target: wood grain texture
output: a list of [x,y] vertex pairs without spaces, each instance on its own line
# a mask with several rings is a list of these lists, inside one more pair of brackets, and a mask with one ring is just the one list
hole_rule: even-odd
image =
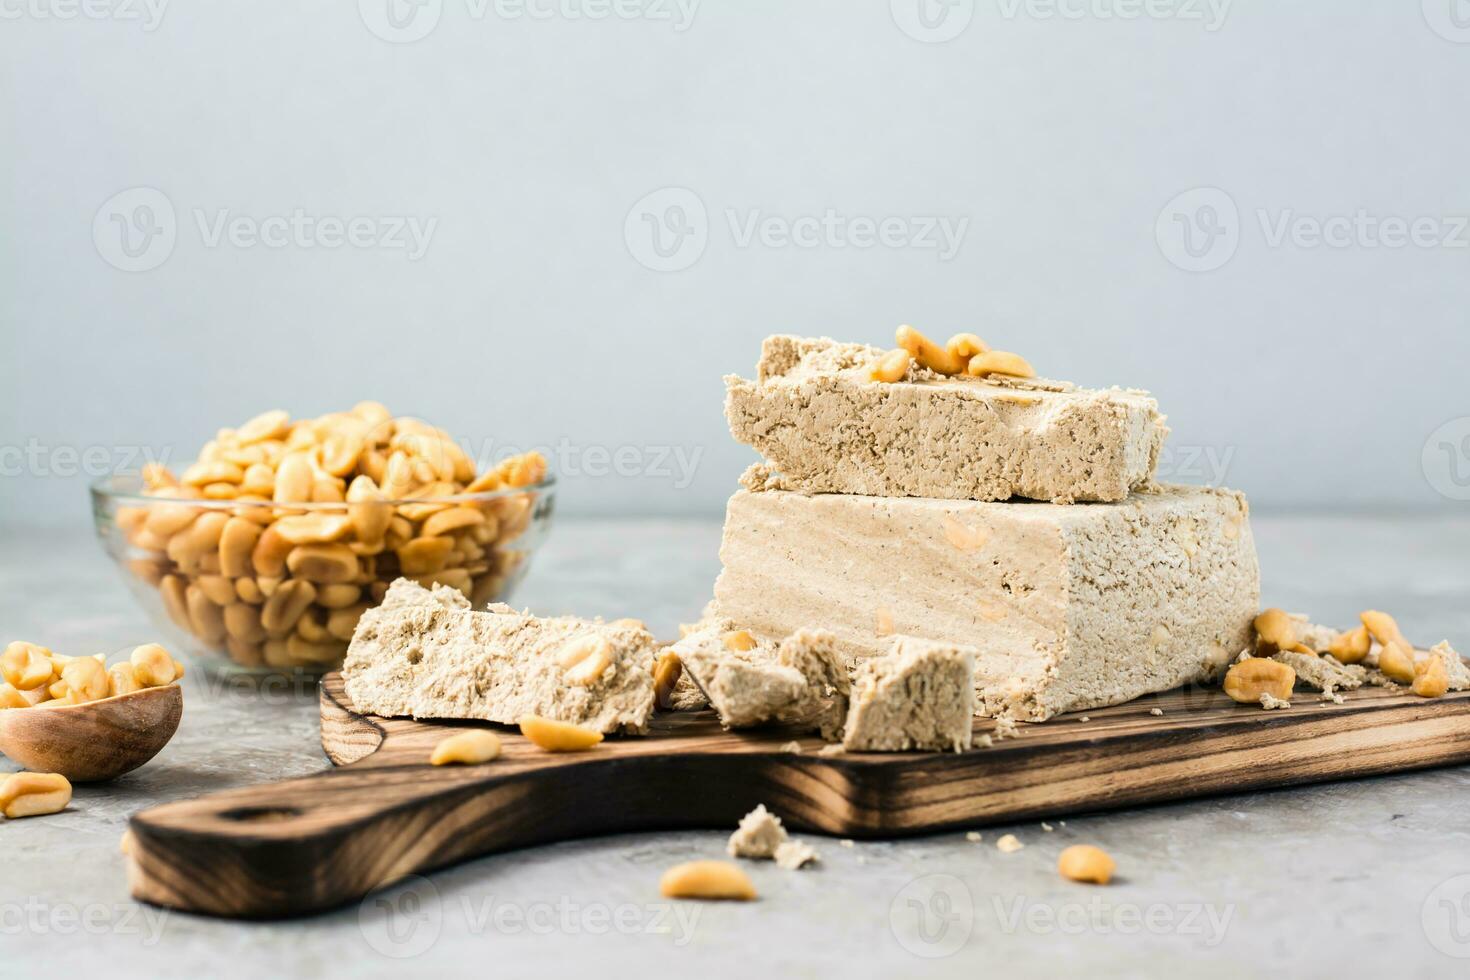
[[[1347,693],[1341,706],[1299,691],[1294,708],[1272,711],[1231,703],[1217,688],[1184,689],[1021,728],[1019,736],[963,753],[817,755],[822,742],[778,729],[724,733],[711,712],[659,714],[648,737],[613,738],[588,753],[553,755],[538,750],[512,730],[501,728],[503,757],[479,767],[430,767],[426,761],[438,740],[475,723],[431,723],[360,716],[346,699],[338,675],[329,675],[321,688],[322,746],[337,768],[324,774],[155,807],[133,817],[130,877],[134,897],[159,905],[228,917],[273,918],[308,914],[349,903],[395,880],[498,851],[584,836],[674,828],[729,828],[758,803],[765,803],[794,829],[855,838],[883,838],[1232,792],[1395,772],[1470,761],[1470,691],[1432,700],[1375,689]],[[976,734],[993,732],[993,721],[976,719]],[[804,747],[800,755],[781,748],[794,739]]]
[[38,772],[60,773],[75,783],[108,781],[137,769],[155,757],[176,733],[184,711],[181,687],[176,683],[89,702],[48,708],[36,707],[0,711],[0,752],[25,769]]

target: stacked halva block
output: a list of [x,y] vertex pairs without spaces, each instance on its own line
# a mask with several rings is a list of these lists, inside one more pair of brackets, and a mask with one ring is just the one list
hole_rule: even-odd
[[[1154,400],[1141,391],[1084,389],[1034,378],[943,376],[914,364],[897,382],[873,380],[871,367],[884,351],[862,345],[778,335],[765,341],[755,380],[727,377],[727,416],[734,436],[763,454],[728,505],[721,552],[722,567],[706,622],[679,646],[710,645],[710,632],[741,631],[761,647],[820,629],[827,647],[853,669],[844,741],[851,748],[958,747],[969,744],[969,713],[1036,721],[1216,677],[1247,643],[1259,600],[1259,574],[1244,495],[1223,489],[1157,485],[1152,477],[1168,430]],[[712,667],[696,653],[690,672],[697,681]],[[965,714],[963,737],[955,732],[955,712]]]

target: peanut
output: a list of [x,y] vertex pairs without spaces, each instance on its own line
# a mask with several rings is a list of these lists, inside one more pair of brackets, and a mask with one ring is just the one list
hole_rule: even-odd
[[868,367],[868,380],[884,383],[896,383],[906,378],[913,360],[912,356],[906,349],[896,349],[880,356]]
[[757,896],[753,884],[744,871],[729,861],[701,860],[681,864],[667,870],[660,878],[660,890],[663,897],[711,900],[754,900]]
[[501,741],[492,731],[476,730],[452,735],[437,743],[429,760],[434,767],[453,764],[478,765],[494,760],[501,754]]
[[187,630],[192,629],[186,602],[187,588],[183,577],[175,575],[166,575],[160,580],[159,587],[160,595],[169,618],[182,629]]
[[146,687],[164,686],[172,683],[181,672],[177,670],[176,662],[164,647],[158,644],[152,643],[136,647],[131,653],[129,660],[137,682]]
[[144,685],[138,681],[135,670],[131,663],[119,663],[109,668],[107,672],[109,685],[108,696],[116,696],[133,693],[143,689]]
[[405,576],[427,575],[437,572],[444,568],[449,554],[453,547],[453,540],[442,537],[420,537],[412,540],[395,550],[399,560],[401,570]]
[[262,608],[261,624],[270,636],[283,638],[294,627],[296,622],[316,597],[316,588],[312,583],[303,579],[293,579],[282,582],[269,597]]
[[1328,653],[1342,664],[1356,664],[1365,659],[1371,648],[1371,638],[1366,626],[1360,626],[1356,629],[1341,633],[1330,642]]
[[948,352],[962,363],[967,365],[970,359],[979,354],[985,353],[990,349],[988,345],[976,335],[972,333],[960,333],[952,336],[945,345]]
[[682,674],[682,662],[675,652],[668,650],[659,656],[653,668],[655,696],[655,703],[661,710],[668,710],[672,705],[672,695]]
[[194,583],[208,599],[217,606],[226,606],[235,600],[236,595],[234,583],[223,575],[201,574]]
[[1380,645],[1386,647],[1391,644],[1398,644],[1406,650],[1412,650],[1413,646],[1403,635],[1395,619],[1388,614],[1375,610],[1361,612],[1360,618],[1365,628]]
[[1298,640],[1294,621],[1282,609],[1270,608],[1265,610],[1256,617],[1253,624],[1257,634],[1257,650],[1264,656],[1271,656],[1278,652],[1291,649],[1297,645]]
[[271,410],[256,416],[245,423],[236,432],[236,439],[241,445],[245,445],[283,438],[291,428],[289,414],[283,410]]
[[1025,359],[1014,353],[1004,351],[990,350],[976,355],[970,359],[965,369],[969,375],[979,377],[994,373],[1023,378],[1034,378],[1036,374],[1035,370]]
[[519,719],[520,732],[529,740],[543,750],[554,752],[584,751],[592,748],[604,740],[601,733],[581,726],[528,714]]
[[217,644],[223,641],[226,631],[220,607],[211,601],[198,584],[188,586],[186,590],[186,605],[190,621],[191,631],[197,636],[209,643]]
[[284,517],[274,523],[273,528],[280,537],[292,545],[335,542],[345,537],[352,530],[352,522],[346,514],[331,514],[314,513],[304,515]]
[[1412,692],[1420,697],[1435,698],[1443,696],[1448,690],[1448,674],[1444,661],[1436,656],[1431,656],[1416,666],[1411,687]]
[[1415,679],[1415,669],[1413,657],[1408,648],[1393,640],[1382,647],[1379,654],[1379,670],[1390,679],[1398,683],[1411,684]]
[[432,515],[424,521],[421,532],[426,537],[434,537],[451,533],[476,524],[485,523],[486,517],[482,511],[469,507],[454,507]]
[[332,638],[345,641],[350,641],[355,633],[356,627],[361,617],[369,609],[366,603],[342,608],[332,609],[327,618],[326,625],[326,631]]
[[1074,845],[1065,849],[1059,856],[1058,865],[1059,874],[1073,881],[1100,884],[1108,884],[1115,870],[1115,861],[1103,849],[1090,845]]
[[0,784],[0,810],[9,820],[58,813],[68,806],[72,797],[72,786],[62,774],[19,772],[11,775]]
[[82,657],[70,661],[61,669],[61,683],[65,684],[72,703],[80,703],[99,700],[109,695],[109,678],[104,665],[97,660],[89,657]]
[[15,687],[8,683],[0,683],[0,710],[25,708],[31,706],[31,702],[26,699]]
[[897,345],[908,352],[921,366],[945,375],[954,375],[962,373],[965,369],[965,362],[945,348],[937,344],[909,325],[903,325],[898,328],[895,335]]
[[0,674],[6,682],[19,691],[32,690],[50,682],[55,671],[49,650],[23,641],[17,641],[9,644],[0,655]]
[[374,542],[381,541],[393,516],[392,508],[382,502],[387,499],[370,476],[360,475],[351,482],[346,493],[349,517],[353,525],[355,535],[360,542]]
[[309,544],[295,547],[287,557],[287,567],[296,578],[323,584],[351,583],[359,571],[358,557],[346,546],[341,544]]
[[1296,677],[1295,672],[1290,666],[1272,660],[1254,657],[1235,664],[1228,670],[1223,683],[1224,691],[1236,702],[1244,704],[1259,703],[1262,693],[1268,693],[1279,700],[1286,700],[1290,698]]
[[279,504],[302,503],[310,502],[315,477],[309,456],[304,453],[293,453],[284,457],[276,472],[273,500]]
[[724,647],[733,652],[747,652],[757,647],[758,642],[752,634],[745,630],[739,630],[726,633],[722,639]]

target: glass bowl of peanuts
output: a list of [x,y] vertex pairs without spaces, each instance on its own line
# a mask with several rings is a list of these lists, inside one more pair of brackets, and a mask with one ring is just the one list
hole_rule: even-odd
[[363,401],[348,411],[295,420],[282,410],[263,413],[235,429],[222,429],[177,476],[160,464],[148,464],[138,476],[108,476],[92,485],[94,520],[105,550],[117,561],[131,590],[177,648],[208,670],[226,673],[322,673],[339,667],[360,616],[381,600],[391,582],[400,577],[458,588],[478,607],[509,598],[550,527],[555,485],[541,453],[515,455],[481,471],[449,434],[416,418],[394,417],[381,404]]

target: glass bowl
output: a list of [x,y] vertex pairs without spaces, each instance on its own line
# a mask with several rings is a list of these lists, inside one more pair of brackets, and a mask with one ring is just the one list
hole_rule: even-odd
[[[389,584],[400,577],[458,588],[477,608],[509,598],[548,532],[553,512],[555,479],[549,475],[536,484],[487,492],[364,503],[291,503],[162,498],[145,494],[141,478],[113,476],[96,481],[91,489],[95,526],[104,548],[117,564],[127,585],[174,650],[209,671],[221,673],[322,673],[339,668],[359,617],[380,601]],[[385,528],[375,540],[363,540],[363,529]]]

